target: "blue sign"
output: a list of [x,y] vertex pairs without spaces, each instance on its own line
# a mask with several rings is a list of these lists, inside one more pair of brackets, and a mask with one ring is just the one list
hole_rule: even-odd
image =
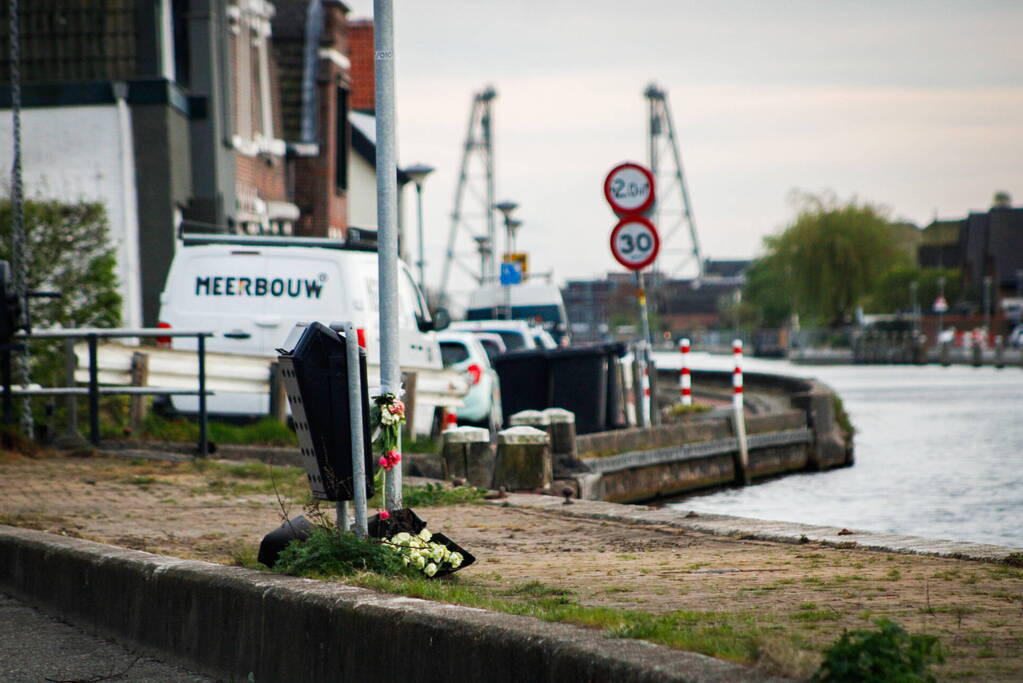
[[520,264],[516,263],[502,263],[500,271],[500,281],[501,285],[507,285],[520,284],[522,281],[522,273]]

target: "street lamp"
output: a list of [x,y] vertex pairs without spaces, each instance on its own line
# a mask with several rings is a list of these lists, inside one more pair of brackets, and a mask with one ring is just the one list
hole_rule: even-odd
[[418,250],[418,257],[417,266],[419,273],[419,287],[426,297],[425,274],[424,243],[423,214],[422,189],[426,177],[435,170],[432,166],[418,163],[405,169],[405,173],[410,177],[416,187],[417,199]]
[[509,200],[505,200],[493,206],[503,214],[507,237],[506,244],[506,249],[508,253],[512,252],[513,231],[511,215],[514,210],[518,207],[517,203]]
[[481,286],[486,284],[487,278],[487,269],[488,257],[491,252],[490,240],[488,236],[482,235],[473,237],[476,242],[481,261],[480,270],[480,282]]
[[991,294],[992,276],[985,276],[983,279],[983,284],[984,288],[983,295],[984,320],[985,334],[989,334],[991,327]]

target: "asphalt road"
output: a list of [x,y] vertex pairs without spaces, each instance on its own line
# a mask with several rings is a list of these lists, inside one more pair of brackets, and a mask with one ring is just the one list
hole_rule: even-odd
[[7,683],[98,683],[102,681],[117,681],[135,683],[214,683],[218,680],[131,651],[111,641],[89,635],[78,628],[59,621],[0,592],[0,681]]

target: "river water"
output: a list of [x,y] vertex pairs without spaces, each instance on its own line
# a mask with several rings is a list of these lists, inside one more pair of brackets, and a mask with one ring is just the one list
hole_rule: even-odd
[[[744,369],[816,378],[838,391],[855,427],[855,466],[822,473],[790,475],[749,487],[726,489],[668,504],[672,508],[929,537],[1023,547],[1023,369],[923,366],[799,366],[788,362],[746,358]],[[693,369],[731,369],[731,357],[692,354]],[[679,367],[679,354],[657,354],[658,367]]]

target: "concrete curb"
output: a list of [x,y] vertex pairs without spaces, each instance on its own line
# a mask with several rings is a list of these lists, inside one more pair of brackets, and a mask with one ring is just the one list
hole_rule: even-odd
[[359,588],[163,556],[12,527],[0,526],[0,588],[66,621],[129,646],[156,652],[168,660],[233,680],[246,680],[250,673],[258,683],[304,681],[463,681],[613,681],[625,683],[676,681],[766,681],[764,673],[709,657],[634,640],[611,638],[595,630],[458,606],[382,594]]
[[573,517],[632,523],[664,525],[716,535],[786,543],[816,542],[838,547],[924,555],[993,562],[1003,561],[1011,554],[1019,555],[1023,548],[888,534],[858,530],[844,530],[852,533],[839,534],[842,528],[746,518],[734,516],[680,511],[637,505],[627,505],[588,500],[574,500],[572,505],[566,506],[560,497],[531,494],[510,494],[507,498],[487,502],[521,508],[540,509]]

